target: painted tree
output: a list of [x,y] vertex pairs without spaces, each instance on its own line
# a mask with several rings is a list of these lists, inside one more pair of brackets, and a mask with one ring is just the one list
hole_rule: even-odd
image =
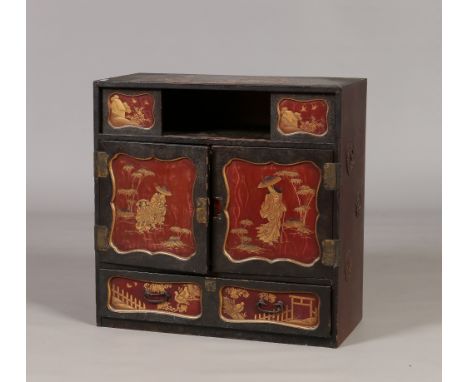
[[290,178],[294,178],[299,176],[298,172],[286,170],[281,170],[274,173],[276,174],[274,175],[278,176]]
[[139,187],[143,178],[143,174],[139,171],[138,171],[131,173],[131,183],[133,189],[138,190]]
[[299,178],[299,173],[295,171],[283,170],[281,170],[274,173],[278,176],[284,177],[288,180],[292,187],[295,193],[295,195],[299,205],[301,204],[301,201],[298,194],[298,190],[297,187],[301,185],[303,182],[301,178]]
[[294,177],[296,178],[288,178],[288,179],[292,186],[294,190],[297,201],[300,206],[301,202],[298,192],[298,186],[302,185],[303,182],[302,179],[298,178]]
[[143,175],[143,177],[154,176],[155,176],[155,173],[153,171],[143,168],[141,168],[137,171]]
[[246,228],[240,227],[239,228],[235,228],[230,230],[231,233],[238,236],[241,245],[245,243],[245,238],[247,237],[248,231]]
[[130,177],[131,174],[134,169],[134,166],[131,164],[127,164],[123,166],[123,170],[127,175],[127,177]]
[[310,187],[307,185],[301,185],[298,191],[298,195],[302,197],[303,201],[303,205],[302,203],[298,208],[298,211],[301,217],[301,221],[302,221],[305,226],[305,224],[308,212],[310,210],[310,206],[311,202],[314,198],[315,194],[315,190]]
[[[141,168],[136,171],[132,173],[131,174],[132,187],[136,189],[138,189],[143,179],[148,176],[153,176],[156,174],[152,171],[148,170],[144,168]],[[136,180],[136,184],[134,183]]]
[[172,226],[171,228],[170,226],[170,231],[174,233],[178,237],[179,241],[183,236],[190,236],[192,232],[191,231],[190,229],[180,227],[176,226]]
[[298,213],[299,215],[300,220],[302,224],[305,224],[306,219],[308,210],[309,208],[305,205],[301,205],[295,208],[294,207],[294,211]]
[[170,236],[167,240],[162,243],[166,248],[171,248],[171,249],[184,247],[185,245],[182,241],[181,239],[182,235],[186,234],[191,231],[184,228],[176,226],[173,226],[168,229],[175,235]]
[[180,228],[180,234],[182,238],[184,236],[189,237],[191,235],[192,231],[190,229],[184,228]]
[[240,223],[243,227],[247,229],[253,225],[253,222],[249,219],[244,219],[240,221]]
[[131,188],[129,189],[119,189],[117,192],[118,195],[120,195],[124,196],[127,204],[128,208],[129,211],[133,211],[133,207],[135,203],[135,197],[137,196],[137,192],[135,189]]

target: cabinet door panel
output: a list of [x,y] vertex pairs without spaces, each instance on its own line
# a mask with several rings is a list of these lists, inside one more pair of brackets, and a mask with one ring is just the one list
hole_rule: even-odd
[[321,240],[330,238],[332,234],[332,193],[322,187],[322,164],[332,161],[332,152],[324,150],[263,149],[215,147],[213,159],[213,187],[215,198],[220,205],[218,213],[213,214],[214,238],[213,258],[215,270],[219,272],[236,273],[301,276],[317,276],[329,273],[329,269],[320,263],[321,253]]
[[100,147],[107,155],[108,175],[100,179],[99,196],[100,208],[99,225],[108,227],[108,249],[104,251],[100,250],[100,261],[146,267],[202,272],[206,270],[206,248],[207,224],[205,208],[207,195],[207,148],[190,146],[105,142]]

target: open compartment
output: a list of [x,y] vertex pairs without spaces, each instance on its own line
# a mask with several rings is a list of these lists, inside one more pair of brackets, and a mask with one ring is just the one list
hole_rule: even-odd
[[189,90],[170,89],[162,91],[162,135],[196,136],[262,139],[270,139],[270,93],[266,92],[252,91],[200,90]]

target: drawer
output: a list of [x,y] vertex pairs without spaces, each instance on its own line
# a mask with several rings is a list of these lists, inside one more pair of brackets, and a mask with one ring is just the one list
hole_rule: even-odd
[[99,106],[100,120],[102,128],[100,132],[105,134],[122,135],[153,136],[161,135],[161,123],[162,119],[161,110],[161,95],[160,91],[140,89],[136,90],[124,89],[104,89],[100,95],[101,101]]
[[200,327],[248,331],[253,332],[312,337],[331,337],[331,291],[329,286],[266,282],[258,281],[176,275],[120,270],[100,269],[98,273],[98,316],[107,318],[124,320],[195,325]]
[[118,270],[100,270],[98,276],[99,289],[98,294],[99,298],[98,307],[103,317],[120,318],[130,320],[153,321],[177,323],[189,322],[193,324],[199,323],[203,316],[203,283],[201,278],[191,276],[169,275]]
[[272,140],[319,143],[332,143],[336,140],[335,125],[335,102],[334,97],[328,94],[271,94],[271,136]]
[[219,326],[246,330],[307,336],[326,337],[330,335],[331,316],[330,303],[331,295],[329,286],[307,285],[238,280],[217,279],[217,313]]

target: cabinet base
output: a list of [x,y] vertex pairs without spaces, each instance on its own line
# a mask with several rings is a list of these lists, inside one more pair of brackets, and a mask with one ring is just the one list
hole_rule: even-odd
[[196,335],[235,339],[255,340],[260,341],[278,343],[302,345],[315,346],[334,348],[338,346],[335,338],[320,338],[277,334],[246,331],[222,328],[193,326],[188,325],[170,324],[155,322],[145,322],[139,321],[108,318],[103,317],[100,321],[98,319],[98,326],[126,329],[131,329],[151,331],[167,333]]

